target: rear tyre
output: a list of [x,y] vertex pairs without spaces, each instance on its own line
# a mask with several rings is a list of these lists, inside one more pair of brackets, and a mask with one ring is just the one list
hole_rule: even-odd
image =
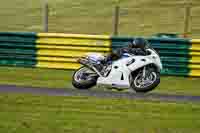
[[72,79],[72,84],[75,88],[80,89],[88,89],[96,85],[97,80],[98,76],[94,71],[86,67],[82,67],[80,68],[74,72]]
[[143,69],[140,69],[137,71],[133,73],[132,72],[131,82],[130,80],[131,86],[131,88],[137,92],[143,93],[148,92],[152,90],[156,87],[157,87],[160,82],[160,74],[156,69],[156,68],[147,67],[147,69],[146,67],[148,73],[146,77],[145,76],[145,80],[142,76],[143,75],[142,70]]

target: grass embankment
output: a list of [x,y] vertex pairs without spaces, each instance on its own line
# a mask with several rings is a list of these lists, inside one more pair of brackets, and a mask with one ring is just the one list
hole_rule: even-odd
[[[42,87],[53,88],[51,89],[60,88],[64,88],[69,89],[73,88],[71,84],[71,79],[73,72],[74,71],[61,70],[47,69],[43,69],[35,68],[37,69],[25,68],[5,67],[0,67],[0,84],[13,85],[23,86]],[[200,78],[178,77],[166,76],[162,76],[161,78],[161,82],[159,86],[152,92],[166,93],[177,94],[196,95],[200,95],[200,91],[199,86]]]
[[[143,36],[149,36],[156,33],[163,32],[183,33],[184,29],[184,0],[167,0],[163,1],[159,0],[145,0],[139,1],[123,0],[119,0],[121,8],[119,29],[120,35]],[[75,33],[90,34],[113,34],[114,7],[117,0],[103,0],[99,1],[89,0],[64,0],[48,0],[50,9],[49,16],[49,32]],[[42,0],[33,0],[29,1],[25,0],[20,0],[14,1],[8,0],[1,4],[0,7],[1,11],[0,16],[1,21],[0,26],[1,31],[30,31],[41,32],[43,28],[42,23]],[[193,37],[199,37],[200,18],[199,14],[200,8],[200,0],[191,0],[192,5],[191,16],[191,33]]]
[[198,133],[200,129],[200,108],[199,104],[183,103],[175,104],[177,103],[170,103],[150,102],[138,101],[123,99],[105,99],[82,97],[67,97],[41,96],[4,94],[6,95],[0,95],[0,132],[5,133],[9,133],[13,132],[20,133],[42,133],[44,132],[53,133],[57,132],[62,133],[123,133],[145,133],[149,132],[156,133]]

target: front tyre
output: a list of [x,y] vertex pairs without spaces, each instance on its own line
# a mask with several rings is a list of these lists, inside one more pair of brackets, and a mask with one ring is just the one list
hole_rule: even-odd
[[94,71],[86,67],[82,67],[80,68],[74,72],[72,79],[72,84],[75,88],[80,89],[88,89],[96,85],[97,80],[98,76]]
[[132,72],[131,82],[130,80],[131,84],[131,88],[135,90],[136,92],[140,92],[144,93],[152,90],[160,83],[160,72],[157,71],[156,68],[147,67],[147,73],[145,77],[143,77],[143,74],[142,69],[139,70],[133,73]]

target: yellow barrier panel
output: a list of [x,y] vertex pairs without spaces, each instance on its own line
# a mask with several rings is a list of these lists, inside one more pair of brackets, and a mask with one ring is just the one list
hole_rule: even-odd
[[[38,36],[39,37],[36,42],[38,44],[47,44],[60,45],[58,44],[64,45],[81,46],[89,46],[106,47],[104,46],[110,47],[111,45],[111,38],[110,40],[109,36],[91,35],[79,35],[81,36],[70,34],[70,36],[69,36],[66,34],[62,34],[46,33],[39,33]],[[62,36],[63,35],[63,38]]]
[[191,46],[190,50],[195,51],[200,51],[200,39],[192,39],[191,42]]
[[190,52],[190,54],[188,55],[195,56],[200,56],[200,52],[195,52],[197,51],[193,52],[194,51]]
[[51,62],[49,61],[56,62],[77,62],[77,59],[73,58],[57,57],[39,57],[41,56],[37,57],[37,60],[41,62],[42,61],[48,61]]
[[37,67],[44,68],[48,68],[63,69],[76,69],[80,67],[81,65],[77,63],[70,63],[56,62],[47,62],[41,61],[43,62],[38,62]]
[[188,68],[193,69],[199,69],[200,71],[200,65],[198,64],[190,64],[189,63]]
[[79,47],[75,46],[77,47],[73,46],[63,46],[51,45],[47,45],[37,44],[36,48],[37,47],[39,49],[50,49],[55,50],[56,49],[65,50],[69,50],[84,51],[97,51],[106,52],[110,52],[111,50],[111,48],[105,47],[97,47],[99,48],[93,47],[82,46],[84,47],[77,46]]
[[111,41],[110,36],[98,35],[92,35],[72,34],[64,34],[58,33],[60,34],[54,33],[39,33],[38,36],[36,48],[38,49],[37,52],[37,62],[36,67],[50,68],[67,69],[77,69],[81,65],[76,62],[77,58],[78,58],[90,52],[96,52],[100,53],[105,54],[109,53],[111,50]]
[[81,40],[72,39],[56,38],[41,38],[37,40],[37,44],[47,44],[51,45],[51,44],[55,45],[59,45],[59,44],[63,45],[82,46],[96,46],[99,47],[97,46],[101,47],[99,46],[104,47],[109,47],[111,43],[109,41],[91,40],[87,39]]
[[190,50],[195,51],[200,51],[200,44],[192,44],[192,48],[191,46]]
[[190,72],[190,75],[188,76],[199,77],[200,77],[200,70],[196,69],[192,69]]
[[[59,57],[67,57],[65,58],[69,57],[68,58],[74,57],[78,58],[76,57],[80,57],[86,54],[86,53],[90,53],[87,51],[75,51],[61,50],[51,50],[45,49],[41,49],[37,51],[37,55],[40,56],[44,56]],[[105,54],[107,53],[101,52],[97,52],[100,53]]]
[[199,78],[200,74],[200,39],[192,39],[191,42],[191,46],[190,51],[191,49],[190,55],[191,57],[189,63],[190,63],[188,67],[189,67],[190,71],[190,74],[188,75],[193,76],[198,76]]
[[189,63],[200,63],[200,56],[192,56],[190,59]]
[[191,41],[193,44],[198,43],[200,44],[200,39],[192,39]]
[[93,35],[79,34],[72,34],[58,33],[38,33],[37,36],[42,37],[46,37],[53,38],[51,37],[66,38],[80,38],[85,39],[83,38],[89,39],[87,38],[92,39],[103,39],[107,40],[111,38],[110,37],[109,35]]

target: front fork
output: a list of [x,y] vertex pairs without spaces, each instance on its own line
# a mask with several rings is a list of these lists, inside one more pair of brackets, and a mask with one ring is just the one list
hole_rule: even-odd
[[93,66],[91,68],[101,77],[105,77]]
[[146,66],[144,66],[143,69],[143,79],[145,79],[146,75]]

